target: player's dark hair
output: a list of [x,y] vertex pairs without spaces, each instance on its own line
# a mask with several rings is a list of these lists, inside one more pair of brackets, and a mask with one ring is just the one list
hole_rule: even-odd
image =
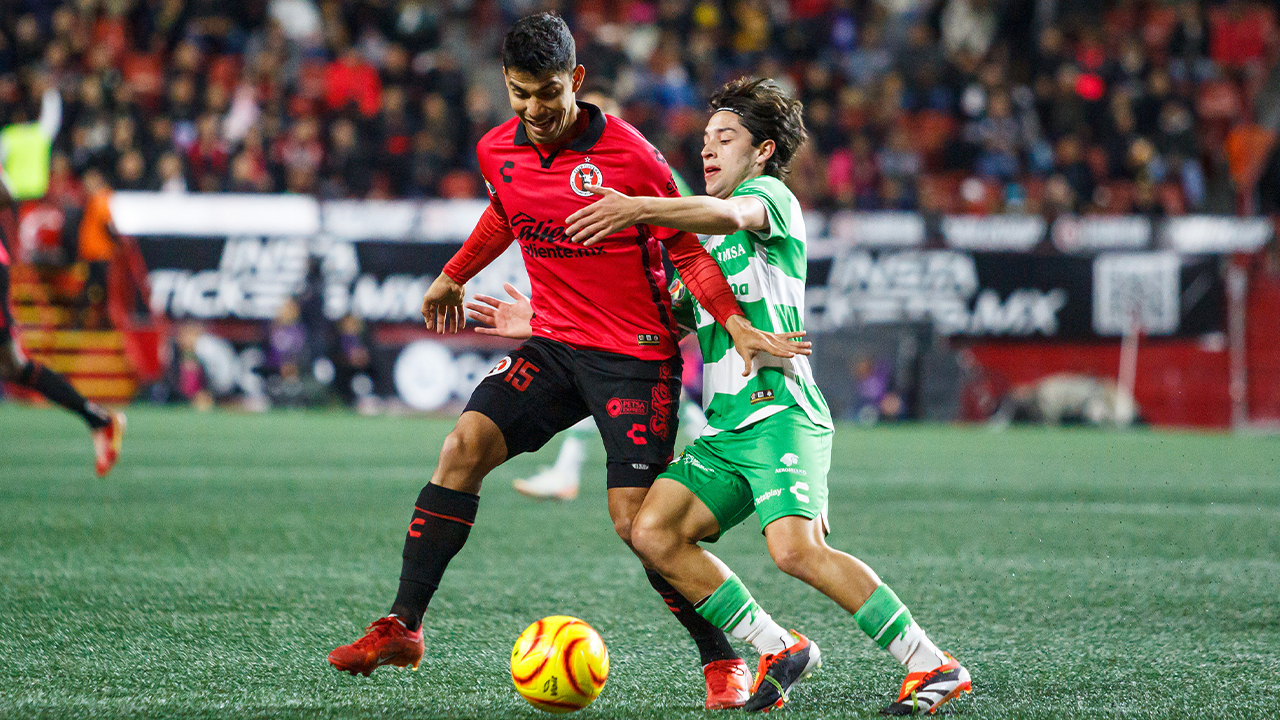
[[560,16],[552,13],[541,13],[524,17],[517,21],[505,36],[502,49],[502,60],[504,69],[521,71],[537,77],[571,71],[577,66],[574,40],[566,23]]
[[742,124],[751,133],[753,146],[758,146],[766,140],[773,140],[776,146],[775,151],[765,164],[764,173],[783,180],[788,175],[790,162],[807,137],[802,115],[802,103],[787,96],[775,82],[767,78],[755,79],[741,78],[725,85],[710,98],[710,106],[713,113],[722,110],[728,110],[738,115]]

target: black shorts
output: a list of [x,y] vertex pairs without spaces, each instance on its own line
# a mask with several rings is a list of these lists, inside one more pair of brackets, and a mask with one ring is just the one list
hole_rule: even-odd
[[6,340],[16,335],[16,330],[10,304],[10,281],[9,266],[0,263],[0,341]]
[[654,362],[611,352],[577,349],[546,338],[534,337],[502,359],[476,388],[465,409],[490,417],[503,433],[509,458],[539,449],[555,435],[592,415],[602,436],[608,459],[607,486],[612,487],[648,487],[673,458],[681,377],[681,356]]

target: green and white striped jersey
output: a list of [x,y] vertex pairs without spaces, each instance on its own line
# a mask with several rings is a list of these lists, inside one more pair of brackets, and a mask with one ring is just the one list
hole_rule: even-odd
[[[741,184],[732,195],[757,197],[764,203],[770,224],[768,234],[742,231],[726,236],[712,236],[703,240],[704,246],[720,266],[748,320],[759,329],[775,332],[803,331],[804,295],[807,267],[805,226],[799,202],[781,180],[764,174]],[[703,357],[703,402],[708,422],[704,435],[745,428],[791,406],[800,406],[814,424],[833,427],[827,403],[815,383],[807,356],[784,359],[761,353],[755,359],[751,375],[743,377],[743,361],[734,349],[731,336],[682,286],[673,297],[677,322],[685,329],[696,332]]]

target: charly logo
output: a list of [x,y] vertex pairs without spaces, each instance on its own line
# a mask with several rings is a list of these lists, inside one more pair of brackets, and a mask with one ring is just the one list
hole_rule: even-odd
[[789,489],[801,503],[809,504],[810,497],[802,492],[810,489],[810,486],[806,482],[798,481],[792,485]]
[[571,189],[579,196],[590,197],[593,193],[586,189],[587,185],[603,186],[603,176],[601,170],[591,162],[587,161],[580,164],[572,170],[570,178]]

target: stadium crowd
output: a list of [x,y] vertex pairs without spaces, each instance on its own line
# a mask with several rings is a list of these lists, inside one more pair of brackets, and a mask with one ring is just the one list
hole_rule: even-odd
[[551,0],[237,0],[7,0],[0,24],[0,124],[35,120],[52,88],[61,102],[61,124],[54,143],[50,195],[69,199],[81,193],[79,177],[97,168],[115,189],[312,193],[325,198],[466,197],[482,195],[473,143],[508,114],[497,56],[503,32],[513,18],[540,9],[563,13],[577,36],[580,61],[588,67],[588,87],[617,97],[624,117],[640,128],[696,188],[701,187],[698,154],[708,92],[729,78],[747,73],[776,77],[805,103],[811,140],[790,182],[808,207],[971,212],[1140,212],[1158,216],[1195,210],[1234,212],[1237,188],[1261,177],[1261,199],[1280,198],[1280,155],[1254,120],[1257,100],[1267,95],[1280,48],[1276,6],[1233,0]]

